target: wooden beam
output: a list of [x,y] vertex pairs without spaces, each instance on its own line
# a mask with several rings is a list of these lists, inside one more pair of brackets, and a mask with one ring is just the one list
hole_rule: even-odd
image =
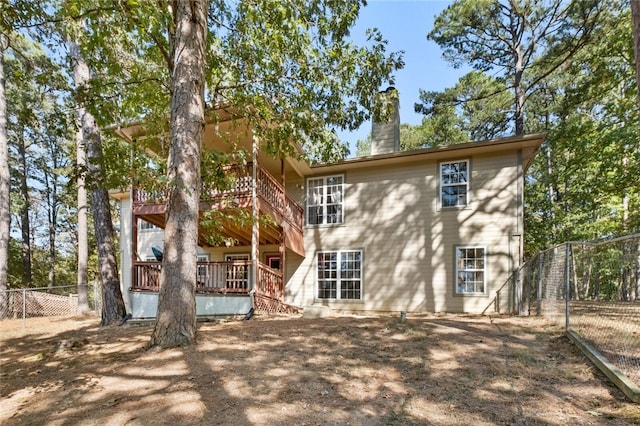
[[166,204],[137,204],[133,209],[136,215],[140,216],[147,215],[157,215],[159,214],[164,215],[166,211]]
[[252,287],[255,291],[257,287],[258,273],[259,249],[259,211],[257,191],[257,184],[258,150],[259,142],[255,133],[252,134],[252,179],[251,183],[252,197],[251,201],[252,209],[252,224],[251,245],[252,249],[251,253],[252,267],[252,274],[253,280]]

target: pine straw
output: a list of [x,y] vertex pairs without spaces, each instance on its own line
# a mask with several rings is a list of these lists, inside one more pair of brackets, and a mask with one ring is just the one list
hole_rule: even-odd
[[640,407],[627,401],[563,336],[562,330],[539,318],[412,315],[403,323],[395,316],[346,316],[312,320],[294,316],[256,316],[249,321],[212,322],[200,324],[198,344],[185,348],[146,351],[145,346],[152,328],[131,326],[99,328],[94,318],[72,319],[45,322],[26,333],[6,329],[8,322],[0,322],[0,423],[5,424],[212,424],[239,425],[251,424],[452,425],[466,424],[481,425],[505,424],[540,425],[589,424],[620,425],[640,423]]

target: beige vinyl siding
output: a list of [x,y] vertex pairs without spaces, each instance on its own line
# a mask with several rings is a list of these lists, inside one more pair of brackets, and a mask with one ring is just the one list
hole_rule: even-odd
[[[307,226],[304,230],[306,258],[288,259],[288,275],[287,292],[288,302],[300,306],[316,303],[329,304],[333,309],[358,310],[427,312],[481,312],[492,300],[509,275],[510,233],[520,232],[517,217],[517,155],[516,151],[506,154],[453,158],[449,160],[470,160],[469,206],[441,209],[439,197],[439,161],[409,162],[396,166],[361,168],[341,171],[345,178],[345,224],[330,226]],[[319,301],[315,299],[316,281],[316,255],[317,251],[361,249],[364,255],[362,301]],[[455,295],[455,249],[456,245],[480,245],[487,249],[487,295]],[[296,196],[304,206],[304,179],[291,179],[289,188],[295,187]]]

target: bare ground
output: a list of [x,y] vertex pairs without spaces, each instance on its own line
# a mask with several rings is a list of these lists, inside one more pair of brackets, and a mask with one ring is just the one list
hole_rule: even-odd
[[318,425],[619,425],[640,424],[640,405],[631,403],[566,340],[561,329],[540,318],[410,315],[406,323],[389,316],[360,317],[346,316],[312,320],[294,316],[255,317],[251,320],[201,323],[196,346],[164,350],[145,350],[152,329],[148,326],[98,327],[96,318],[31,319],[24,330],[20,321],[7,320],[0,322],[0,425],[151,425],[158,424],[205,425],[262,425],[273,424]]

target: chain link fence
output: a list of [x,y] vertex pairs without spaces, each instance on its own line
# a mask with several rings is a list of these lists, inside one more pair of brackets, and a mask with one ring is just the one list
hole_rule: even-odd
[[595,349],[636,384],[640,383],[640,235],[632,235],[613,240],[596,243],[572,242],[556,246],[538,254],[523,266],[519,275],[523,298],[520,313],[544,316],[555,320],[567,330],[576,334]]
[[[11,289],[4,291],[0,291],[0,321],[22,319],[26,324],[26,320],[30,318],[61,316],[68,316],[77,314],[79,310],[78,295],[78,286],[58,286],[50,288],[31,288]],[[100,289],[98,284],[89,284],[87,290],[89,310],[98,314],[100,309],[101,301]]]

